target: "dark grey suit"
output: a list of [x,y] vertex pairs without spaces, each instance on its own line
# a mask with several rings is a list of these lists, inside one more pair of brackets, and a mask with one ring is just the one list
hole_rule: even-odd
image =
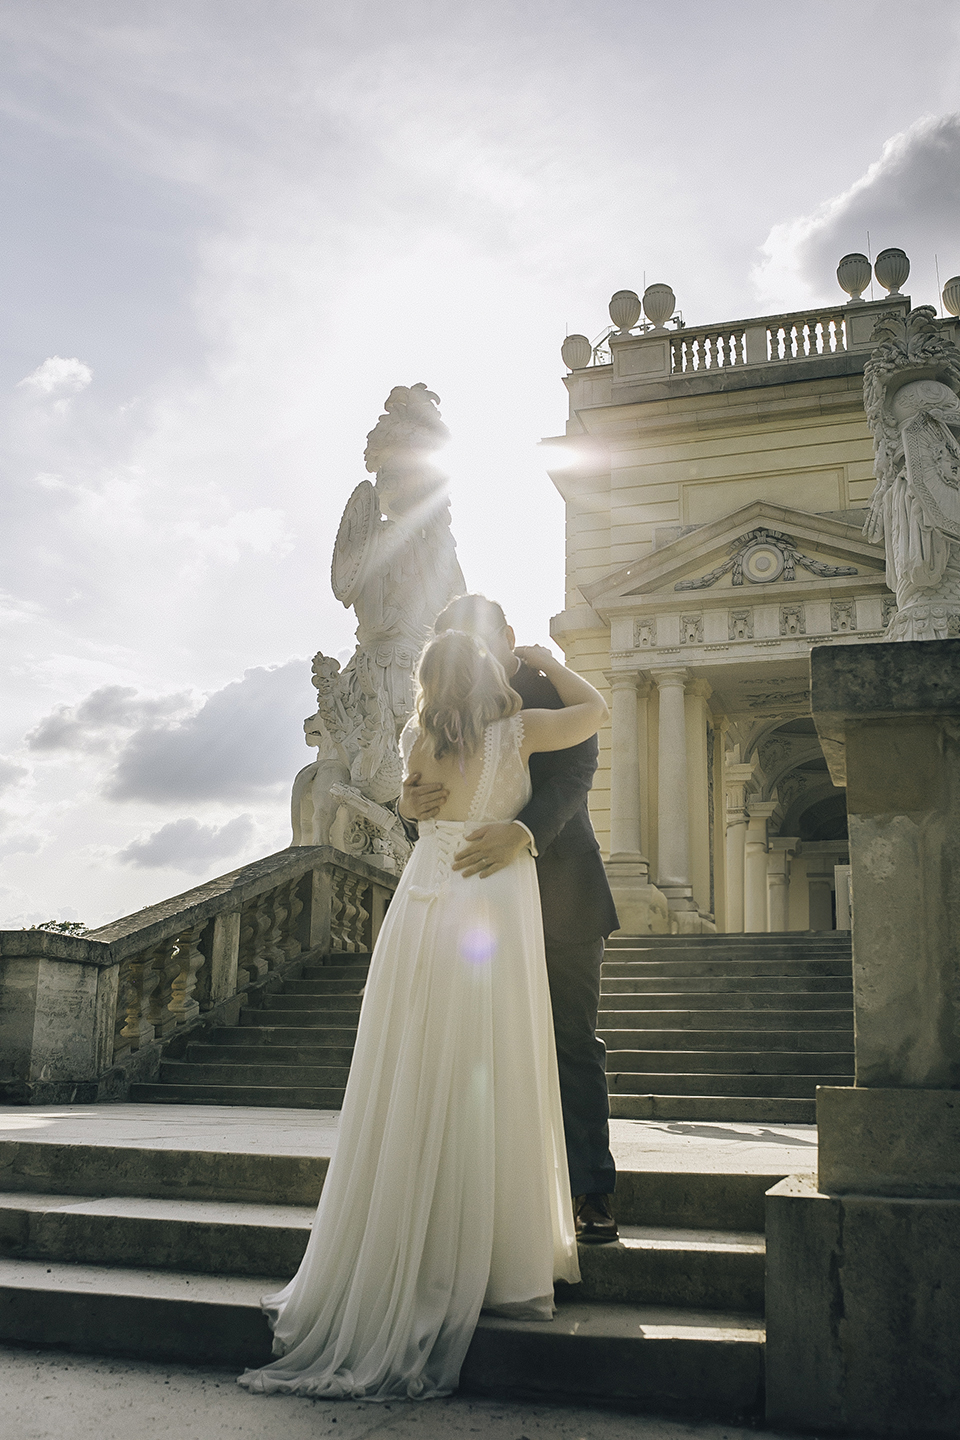
[[[613,1193],[616,1173],[609,1147],[605,1047],[596,1035],[603,941],[619,924],[586,802],[597,766],[598,748],[596,736],[563,751],[533,753],[529,759],[533,798],[516,818],[532,831],[538,853],[537,866],[555,1030],[570,1181],[573,1194]],[[546,677],[522,664],[510,681],[526,708],[558,709],[564,707],[553,685]]]

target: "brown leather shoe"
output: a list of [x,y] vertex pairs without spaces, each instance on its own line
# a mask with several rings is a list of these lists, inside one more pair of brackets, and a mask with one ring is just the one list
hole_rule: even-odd
[[588,1244],[603,1244],[615,1242],[618,1238],[618,1227],[610,1206],[610,1197],[600,1194],[589,1194],[574,1198],[574,1210],[577,1242]]

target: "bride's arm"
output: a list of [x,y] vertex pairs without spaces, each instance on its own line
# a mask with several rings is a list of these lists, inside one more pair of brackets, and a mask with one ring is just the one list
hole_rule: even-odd
[[530,668],[541,671],[552,684],[563,704],[563,709],[531,709],[523,711],[524,729],[523,753],[563,750],[577,745],[595,735],[608,716],[608,708],[602,695],[585,679],[557,661],[545,646],[516,647],[515,654]]

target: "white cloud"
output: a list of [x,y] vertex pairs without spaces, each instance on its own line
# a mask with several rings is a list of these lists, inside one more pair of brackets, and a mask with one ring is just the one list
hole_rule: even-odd
[[142,696],[132,686],[111,685],[98,688],[76,706],[61,705],[43,719],[26,737],[27,748],[34,751],[90,751],[105,750],[115,746],[120,736],[119,732],[154,726],[163,719],[189,708],[193,699],[187,692],[157,697]]
[[268,787],[289,785],[297,771],[313,757],[303,740],[302,720],[312,712],[314,696],[306,661],[294,660],[282,666],[247,670],[242,678],[209,695],[199,712],[167,727],[146,723],[126,742],[105,792],[109,799],[158,803],[209,800],[226,802],[259,797]]
[[234,856],[246,847],[254,834],[253,817],[244,814],[221,826],[203,825],[193,818],[183,818],[166,824],[148,837],[132,842],[117,855],[122,862],[141,868],[171,868],[197,874],[209,867],[210,862]]
[[0,792],[13,787],[28,775],[27,768],[14,761],[0,757]]
[[32,390],[39,395],[48,396],[56,392],[69,394],[80,392],[90,385],[93,379],[93,373],[89,366],[78,359],[54,356],[45,360],[38,368],[18,382],[17,388]]
[[[760,303],[768,309],[799,309],[802,304],[843,303],[843,295],[835,281],[836,266],[845,252],[867,252],[869,231],[872,256],[893,245],[905,249],[912,261],[912,273],[905,292],[913,291],[915,303],[939,303],[934,256],[939,255],[941,283],[960,269],[960,112],[922,118],[884,143],[880,157],[847,189],[823,202],[811,213],[774,226],[765,240],[754,276]],[[885,292],[876,284],[875,297],[880,300]]]

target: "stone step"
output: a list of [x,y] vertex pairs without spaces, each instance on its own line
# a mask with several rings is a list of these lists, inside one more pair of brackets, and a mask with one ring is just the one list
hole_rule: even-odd
[[[854,1072],[854,1054],[852,1048],[846,1052],[817,1051],[808,1053],[789,1050],[725,1050],[717,1048],[708,1050],[615,1049],[608,1046],[607,1069],[614,1072],[639,1074],[654,1073],[732,1073],[740,1076],[783,1075],[852,1076]],[[824,1083],[843,1083],[835,1080]]]
[[653,978],[689,978],[699,976],[709,976],[736,982],[754,977],[787,976],[792,978],[837,976],[850,980],[852,972],[850,961],[841,959],[810,960],[805,958],[790,962],[767,960],[722,960],[706,959],[673,961],[669,960],[604,961],[602,968],[603,983],[619,990],[630,990],[637,982]]
[[672,1122],[735,1122],[755,1124],[814,1124],[816,1120],[816,1100],[783,1096],[769,1097],[705,1094],[682,1096],[657,1094],[643,1095],[610,1093],[610,1115],[615,1118]]
[[[641,1045],[646,1053],[682,1051],[686,1053],[711,1052],[767,1052],[782,1051],[852,1055],[854,1038],[852,1026],[842,1028],[785,1030],[763,1029],[697,1029],[691,1028],[663,1029],[643,1028],[598,1030],[597,1034],[610,1052],[635,1049]],[[210,1051],[216,1047],[190,1047]]]
[[[623,1071],[608,1069],[607,1080],[610,1094],[650,1094],[684,1096],[736,1096],[785,1097],[814,1100],[817,1084],[835,1085],[853,1081],[853,1071],[847,1076],[825,1073],[808,1075],[802,1074],[761,1074],[725,1073],[708,1070],[687,1073],[667,1071],[649,1072]],[[608,1063],[615,1058],[608,1056]]]
[[[303,1258],[316,1207],[121,1197],[86,1197],[19,1193],[0,1195],[0,1255],[4,1258],[226,1275],[293,1275]],[[763,1234],[623,1226],[620,1243],[606,1247],[581,1247],[580,1259],[583,1282],[575,1298],[638,1304],[668,1304],[763,1314],[764,1246]]]
[[224,1067],[228,1065],[332,1066],[349,1068],[353,1052],[352,1046],[332,1046],[321,1043],[302,1045],[260,1044],[246,1045],[236,1044],[229,1046],[218,1044],[192,1043],[187,1047],[186,1060],[188,1064],[211,1064]]
[[[772,1010],[839,1010],[843,1005],[848,1016],[852,1013],[852,1004],[835,992],[757,991],[692,990],[681,992],[674,991],[650,992],[643,994],[641,1008],[636,996],[623,996],[624,1004],[615,1004],[617,997],[602,993],[600,1005],[601,1024],[617,1023],[622,1026],[633,1022],[625,1019],[632,1011],[641,1014],[654,1010]],[[606,1020],[607,1015],[619,1017],[616,1021]]]
[[638,1011],[605,1010],[603,1014],[614,1017],[610,1029],[623,1032],[624,1028],[619,1022],[621,1016],[629,1022],[629,1033],[666,1028],[672,1029],[712,1031],[734,1034],[738,1031],[762,1030],[793,1034],[816,1033],[829,1030],[853,1035],[852,1007],[846,1006],[841,1009],[782,1010],[774,1009],[657,1009]]
[[206,1084],[139,1082],[131,1086],[129,1099],[135,1103],[259,1106],[274,1108],[301,1108],[331,1110],[340,1110],[343,1100],[344,1088],[312,1088],[280,1085]]
[[[620,977],[603,977],[601,992],[604,1000],[621,994],[638,996],[668,991],[675,994],[715,992],[722,993],[798,993],[815,994],[824,993],[852,995],[852,976],[849,971],[845,974],[800,976],[792,975],[769,975],[742,977],[722,975],[659,976],[629,977],[629,989],[623,986]],[[280,994],[267,997],[281,1008],[287,1008],[280,1004],[286,998]],[[324,1002],[333,1005],[334,1000]]]
[[[109,1195],[159,1200],[237,1202],[244,1206],[274,1207],[279,1195],[287,1206],[315,1209],[329,1164],[325,1154],[307,1154],[308,1142],[291,1154],[212,1148],[154,1148],[138,1144],[84,1143],[30,1139],[0,1140],[0,1190],[5,1194],[104,1198]],[[761,1171],[664,1169],[646,1170],[621,1162],[617,1180],[616,1211],[624,1225],[747,1232],[763,1231],[765,1192],[785,1177],[786,1170],[768,1166]],[[809,1171],[816,1168],[816,1142],[797,1139],[790,1143],[810,1151]]]
[[297,995],[312,998],[316,997],[325,998],[332,996],[358,998],[366,982],[366,975],[348,979],[329,979],[325,977],[314,979],[284,979],[282,994]]
[[268,1062],[261,1056],[257,1063],[215,1063],[211,1064],[176,1061],[163,1061],[160,1068],[161,1084],[270,1086],[344,1089],[349,1071],[349,1065],[307,1064],[286,1064],[274,1061],[272,1056]]
[[315,1009],[305,1007],[299,1001],[295,1010],[276,1009],[242,1010],[240,1025],[261,1028],[294,1026],[302,1028],[309,1025],[314,1029],[333,1028],[348,1029],[351,1033],[355,1032],[359,1013],[359,1006],[351,1010]]
[[358,1015],[362,998],[358,995],[318,994],[310,996],[288,993],[284,990],[265,995],[260,1015],[292,1011],[302,1015],[319,1013],[334,1014],[338,1013]]
[[0,1193],[0,1254],[8,1259],[37,1260],[228,1275],[293,1275],[303,1256],[316,1208],[203,1200],[181,1200],[115,1196],[100,1198]]
[[305,1025],[295,1015],[271,1016],[268,1023],[264,1024],[261,1011],[242,1012],[240,1025],[233,1030],[218,1029],[211,1034],[211,1042],[220,1045],[237,1045],[260,1044],[264,1045],[313,1044],[347,1045],[352,1049],[356,1033],[356,1020],[348,1016],[339,1016],[342,1023],[335,1025]]
[[801,947],[833,947],[851,949],[851,931],[809,931],[803,932],[788,931],[784,932],[758,932],[693,935],[645,936],[614,935],[605,942],[608,948],[635,948],[719,950],[725,948],[746,946],[751,948],[776,947],[782,948]]
[[[280,1154],[211,1148],[152,1148],[142,1145],[62,1142],[20,1139],[0,1141],[0,1191],[6,1194],[34,1194],[102,1197],[106,1195],[186,1201],[204,1200],[273,1206],[279,1194],[287,1205],[316,1207],[328,1166],[327,1156],[306,1153]],[[740,1212],[743,1229],[755,1228],[749,1209]]]
[[[513,1321],[482,1315],[463,1370],[460,1389],[469,1393],[560,1400],[622,1402],[647,1409],[685,1415],[735,1419],[756,1417],[762,1402],[763,1322],[753,1315],[659,1306],[642,1307],[577,1301],[562,1304],[553,1323]],[[61,1346],[80,1352],[241,1368],[262,1365],[270,1358],[270,1331],[259,1307],[259,1295],[281,1287],[287,1277],[259,1279],[81,1265],[46,1266],[43,1262],[0,1260],[0,1341]]]

